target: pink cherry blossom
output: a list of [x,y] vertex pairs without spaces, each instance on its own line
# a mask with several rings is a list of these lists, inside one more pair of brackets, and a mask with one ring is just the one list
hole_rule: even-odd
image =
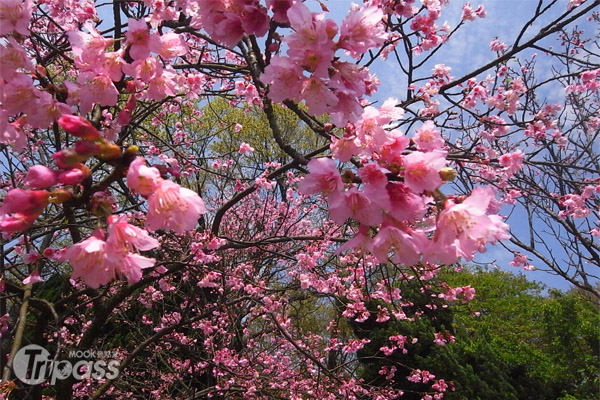
[[276,102],[281,102],[287,99],[300,100],[300,94],[304,85],[304,79],[301,69],[287,57],[282,57],[276,56],[272,58],[271,63],[266,67],[262,78],[264,82],[270,84],[269,93],[269,98]]
[[364,253],[369,253],[373,251],[373,239],[369,236],[369,232],[370,226],[366,225],[361,225],[357,234],[353,238],[349,240],[341,246],[336,250],[336,254],[340,254],[347,250],[360,250]]
[[433,121],[426,121],[416,132],[412,140],[416,143],[418,150],[426,152],[444,148],[445,142],[440,133],[435,127]]
[[175,79],[177,75],[171,70],[165,69],[160,76],[156,76],[149,81],[148,88],[143,97],[147,99],[159,101],[163,99],[168,96],[175,96],[179,89],[179,87]]
[[144,82],[150,82],[153,78],[162,76],[163,68],[158,59],[154,57],[149,57],[144,59],[139,59],[135,61],[131,64],[124,64],[122,67],[122,71],[126,74],[131,76]]
[[316,159],[312,159],[308,164],[309,174],[304,177],[298,184],[299,191],[306,195],[318,193],[320,192],[327,196],[340,193],[343,189],[343,184],[335,162],[331,159],[327,158],[318,158]]
[[362,106],[354,95],[340,91],[336,91],[335,94],[337,101],[336,105],[329,107],[332,122],[339,126],[343,126],[349,123],[354,123],[359,120],[363,112]]
[[360,147],[358,146],[356,137],[353,135],[351,136],[345,136],[341,138],[332,138],[331,149],[334,157],[342,162],[348,161],[355,155],[360,151]]
[[330,68],[334,53],[332,46],[324,46],[319,48],[299,47],[294,46],[289,49],[287,53],[291,60],[296,64],[300,66],[305,70],[312,73],[312,76],[316,78],[324,78],[328,77],[329,68]]
[[142,251],[146,251],[154,249],[160,246],[158,240],[150,236],[147,231],[133,225],[129,224],[127,216],[116,216],[112,215],[107,218],[108,228],[108,238],[107,242],[112,245],[113,249],[119,253],[123,253],[132,252],[136,250]]
[[238,150],[240,154],[252,153],[255,149],[247,143],[244,142],[240,144],[239,150]]
[[39,271],[35,270],[29,276],[24,279],[23,279],[22,283],[26,285],[28,284],[32,284],[39,283],[44,281],[44,279],[40,276]]
[[518,171],[523,167],[523,163],[524,153],[520,150],[511,153],[507,153],[500,156],[498,160],[501,165],[506,168],[507,174],[512,175]]
[[113,43],[112,39],[104,38],[95,28],[90,22],[83,25],[90,33],[73,30],[66,33],[72,48],[72,51],[75,57],[75,64],[83,71],[97,71],[102,65],[105,59],[105,52]]
[[145,159],[141,157],[137,157],[130,165],[126,176],[127,180],[127,186],[133,191],[141,195],[146,197],[155,192],[162,180],[159,170],[153,167],[147,167],[146,164]]
[[160,37],[160,42],[161,46],[158,53],[161,57],[165,59],[169,59],[184,55],[188,52],[188,46],[179,34],[171,31],[164,34]]
[[420,255],[427,242],[425,235],[418,231],[413,231],[409,234],[393,226],[388,226],[381,229],[373,240],[373,251],[379,262],[384,263],[388,262],[388,253],[393,252],[392,261],[405,265],[414,265],[419,261]]
[[246,4],[241,11],[241,23],[245,34],[252,35],[259,37],[264,36],[269,29],[269,18],[264,7],[259,5],[255,1],[255,4]]
[[379,166],[378,164],[372,163],[373,164],[368,164],[361,168],[358,172],[359,177],[360,177],[365,185],[370,186],[381,186],[385,187],[388,182],[386,174],[390,173],[390,171],[386,169]]
[[383,44],[389,35],[385,31],[382,21],[383,15],[383,11],[377,7],[372,6],[363,8],[354,7],[342,22],[338,46],[347,50],[352,57],[358,58],[372,48],[378,47]]
[[27,122],[34,128],[46,129],[48,126],[63,114],[69,114],[72,112],[71,107],[64,103],[58,101],[50,94],[46,92],[40,92],[38,95],[38,109],[36,113],[28,114],[26,118]]
[[29,32],[28,28],[33,8],[33,4],[32,0],[2,0],[0,3],[0,36],[6,35],[12,32],[16,32],[25,36],[29,36]]
[[447,332],[445,331],[443,332],[438,332],[434,334],[434,343],[441,346],[445,346],[448,343],[454,343],[456,338]]
[[83,73],[79,76],[78,81],[81,86],[79,93],[81,104],[80,110],[82,114],[89,112],[94,104],[98,104],[106,106],[114,106],[117,102],[119,93],[109,76],[87,73]]
[[287,15],[288,9],[298,0],[267,0],[266,3],[269,8],[274,13],[273,20],[277,22],[284,24],[289,22]]
[[436,151],[425,153],[416,151],[404,157],[404,177],[406,186],[410,188],[414,193],[419,194],[425,191],[432,191],[438,188],[443,182],[438,172],[445,166],[446,162],[445,157],[446,153],[442,151]]
[[403,153],[410,143],[410,139],[398,130],[394,130],[389,132],[388,131],[389,143],[384,145],[380,150],[380,160],[389,164],[394,163],[401,164],[403,161]]
[[481,18],[485,18],[486,14],[485,8],[481,5],[480,5],[474,10],[470,7],[470,2],[468,2],[463,5],[463,10],[461,18],[464,20],[474,21],[477,17]]
[[490,49],[493,51],[498,52],[502,52],[506,50],[508,46],[504,43],[501,42],[497,39],[495,39],[490,42]]
[[338,104],[338,99],[325,84],[321,79],[315,78],[309,78],[304,84],[302,91],[302,95],[306,102],[309,112],[313,115],[321,115],[327,112],[332,107]]
[[146,257],[136,253],[125,253],[125,254],[109,251],[107,254],[107,262],[114,265],[115,271],[126,278],[129,284],[137,283],[142,277],[142,269],[150,268],[154,266],[156,262],[155,259]]
[[0,78],[8,81],[15,76],[16,72],[21,69],[27,71],[33,71],[34,67],[30,58],[26,53],[24,48],[12,37],[7,37],[5,43],[0,43]]
[[334,196],[330,196],[329,209],[331,219],[340,225],[344,223],[348,218],[352,218],[360,222],[365,225],[377,225],[384,221],[379,203],[386,201],[378,198],[376,202],[373,197],[367,195],[363,192],[358,191],[356,188],[351,188],[340,195]]
[[370,80],[371,76],[368,70],[352,63],[347,62],[335,61],[331,69],[330,74],[333,73],[330,81],[329,86],[343,92],[359,97],[365,95],[367,91],[367,84]]
[[434,241],[434,246],[455,246],[457,254],[467,260],[472,259],[476,251],[482,250],[485,243],[509,238],[508,227],[498,215],[487,215],[488,208],[494,199],[495,192],[490,186],[475,188],[470,196],[460,204],[449,202],[447,207],[441,213],[437,223],[437,229]]
[[129,17],[128,24],[128,30],[125,34],[126,42],[129,46],[129,55],[135,60],[147,58],[151,52],[159,53],[162,47],[160,37],[149,32],[147,24],[144,20],[137,20]]
[[148,197],[148,210],[146,226],[149,230],[154,231],[161,228],[170,229],[177,233],[184,233],[195,228],[198,218],[207,211],[204,202],[197,193],[182,187],[175,183],[164,179],[156,188],[156,190]]
[[66,251],[65,256],[65,260],[69,262],[73,268],[72,279],[81,278],[89,287],[96,288],[109,282],[116,276],[115,267],[115,263],[108,262],[107,257],[107,245],[105,241],[94,235],[69,247]]
[[358,174],[362,181],[363,181],[365,194],[376,204],[384,210],[391,210],[391,205],[388,192],[386,188],[388,181],[386,174],[390,173],[390,171],[375,164],[369,164],[358,170]]
[[0,143],[6,144],[12,146],[13,150],[18,152],[23,150],[27,144],[27,134],[23,131],[22,126],[26,118],[22,117],[11,123],[7,123],[7,119],[3,117],[7,114],[4,110],[0,110]]
[[33,114],[37,112],[38,98],[38,90],[33,84],[32,77],[18,71],[12,79],[3,86],[4,94],[3,92],[2,108],[10,114],[16,114],[22,112],[26,114]]
[[390,182],[386,187],[390,199],[391,205],[388,211],[391,216],[399,221],[412,221],[422,217],[425,213],[426,209],[424,201],[422,197],[417,195],[410,190],[407,186],[400,182]]
[[291,25],[295,33],[286,39],[290,46],[299,48],[308,47],[315,49],[324,46],[333,45],[332,39],[337,32],[337,27],[333,21],[324,19],[322,15],[311,12],[306,5],[301,2],[296,2],[293,6],[288,9],[287,15]]

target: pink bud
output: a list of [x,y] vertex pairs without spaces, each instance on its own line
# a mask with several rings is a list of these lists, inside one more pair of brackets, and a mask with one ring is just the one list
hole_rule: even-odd
[[98,130],[86,119],[80,116],[72,115],[63,115],[57,121],[59,124],[65,131],[74,136],[80,137],[87,140],[98,140],[101,136]]
[[0,221],[0,232],[10,233],[22,231],[28,229],[33,223],[37,217],[37,215],[30,216],[19,213],[10,216],[5,218]]
[[56,163],[59,168],[64,169],[69,169],[87,159],[89,156],[79,154],[75,149],[67,148],[55,153],[52,156]]
[[101,152],[101,146],[97,143],[83,140],[75,142],[75,151],[79,154],[85,156],[90,156],[98,154]]
[[121,125],[126,125],[130,122],[132,115],[131,111],[127,109],[122,109],[118,114],[117,118],[117,122]]
[[2,206],[0,208],[0,214],[4,214],[17,213],[25,215],[33,215],[37,216],[44,208],[48,203],[49,193],[44,190],[32,191],[20,189],[13,189],[8,192],[4,199]]
[[36,189],[40,189],[47,188],[56,184],[56,179],[54,171],[44,166],[40,165],[35,165],[28,170],[25,180],[25,185],[31,188]]
[[38,271],[33,271],[30,275],[23,280],[22,283],[26,285],[29,284],[33,284],[45,281],[41,277]]
[[58,176],[58,182],[62,184],[69,185],[75,185],[80,183],[89,175],[86,170],[90,170],[83,165],[80,165],[75,168],[62,172]]

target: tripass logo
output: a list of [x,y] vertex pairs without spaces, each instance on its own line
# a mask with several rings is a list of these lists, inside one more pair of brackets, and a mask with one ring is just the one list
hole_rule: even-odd
[[[71,376],[78,380],[86,378],[99,379],[113,379],[117,377],[119,373],[118,367],[120,363],[116,360],[110,360],[106,359],[96,360],[82,360],[78,361],[73,365],[70,361],[64,360],[53,360],[47,350],[40,346],[32,344],[21,348],[16,354],[13,363],[13,369],[16,377],[24,383],[30,385],[34,385],[41,384],[50,378],[50,384],[54,385],[57,380],[63,380]],[[106,354],[106,352],[86,351],[78,351],[73,353],[79,357],[86,357]]]

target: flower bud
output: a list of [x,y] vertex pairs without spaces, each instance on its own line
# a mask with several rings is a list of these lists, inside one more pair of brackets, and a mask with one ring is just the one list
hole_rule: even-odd
[[41,65],[37,64],[39,65],[36,65],[35,70],[37,74],[44,77],[47,76],[47,72],[45,67]]
[[136,155],[139,153],[139,147],[136,145],[131,145],[127,147],[125,151],[127,154]]
[[48,199],[50,203],[59,204],[63,203],[69,200],[72,196],[71,192],[61,188],[52,191],[49,195],[49,199]]
[[75,148],[76,152],[80,155],[89,157],[90,156],[96,155],[100,153],[101,149],[100,145],[98,143],[84,140],[75,142]]
[[62,115],[57,121],[60,126],[67,132],[72,135],[78,137],[88,140],[98,140],[101,136],[99,131],[86,119],[80,116],[72,115]]
[[37,190],[33,191],[20,189],[12,189],[7,194],[4,199],[2,206],[0,208],[0,214],[20,213],[26,215],[38,215],[45,207],[48,203],[48,192],[44,190]]
[[76,185],[80,183],[85,179],[91,175],[89,168],[82,164],[80,164],[75,166],[75,168],[62,172],[58,176],[58,182],[65,185]]
[[40,165],[35,165],[29,169],[25,178],[25,185],[33,189],[42,189],[47,188],[56,184],[56,177],[54,171],[44,166]]
[[67,148],[53,154],[52,157],[55,161],[58,167],[62,169],[69,169],[78,164],[87,160],[88,156],[80,154],[74,149],[70,148]]
[[3,219],[0,223],[0,232],[9,233],[17,232],[25,230],[29,228],[34,222],[38,215],[26,215],[21,213],[17,213]]
[[439,175],[443,181],[453,181],[457,176],[457,171],[454,169],[450,167],[444,167],[439,171]]
[[115,160],[121,156],[121,148],[117,144],[110,142],[112,143],[101,143],[101,150],[100,154],[96,156],[99,160],[106,161]]
[[135,93],[136,91],[136,86],[135,81],[131,80],[127,80],[125,83],[125,87],[127,92],[131,93]]

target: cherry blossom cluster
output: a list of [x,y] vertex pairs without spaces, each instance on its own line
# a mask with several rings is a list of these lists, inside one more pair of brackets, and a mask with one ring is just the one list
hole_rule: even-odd
[[373,94],[377,81],[366,69],[349,62],[337,60],[335,55],[337,50],[344,49],[351,57],[358,58],[367,51],[384,43],[388,36],[381,21],[383,16],[381,9],[372,6],[360,8],[356,5],[342,22],[338,39],[334,40],[338,32],[338,28],[333,20],[325,19],[323,14],[312,13],[302,2],[298,2],[287,10],[287,18],[294,32],[283,39],[287,45],[286,56],[274,55],[261,78],[265,83],[269,84],[269,98],[276,102],[281,102],[287,99],[298,101],[304,100],[310,113],[314,115],[329,113],[334,123],[341,126],[348,122],[355,122],[363,112],[360,101],[363,96]]
[[177,233],[184,233],[191,230],[196,226],[198,218],[206,212],[205,204],[198,194],[171,181],[163,179],[158,169],[154,167],[146,167],[144,158],[138,157],[131,164],[127,173],[127,184],[132,191],[145,197],[148,201],[148,211],[146,217],[146,227],[152,231],[163,228],[172,230]]
[[154,266],[155,259],[143,256],[136,251],[148,251],[160,247],[157,239],[151,237],[146,231],[128,223],[127,215],[107,217],[108,229],[107,238],[102,230],[98,229],[88,238],[69,247],[66,252],[64,257],[73,267],[72,279],[81,278],[88,286],[95,288],[108,283],[118,275],[126,277],[129,283],[134,283],[140,280],[142,276],[142,269]]
[[[397,130],[384,130],[381,125],[390,122],[390,116],[380,111],[388,109],[385,104],[379,111],[372,108],[366,110],[362,120],[355,124],[356,132],[336,141],[332,146],[334,155],[341,161],[347,161],[354,153],[365,157],[368,152],[374,162],[364,162],[355,174],[347,170],[341,175],[334,160],[323,158],[312,160],[308,165],[309,173],[299,185],[299,190],[305,194],[321,193],[327,197],[330,216],[339,225],[352,218],[361,224],[357,235],[341,248],[361,248],[372,252],[380,262],[386,263],[391,252],[391,261],[406,265],[412,265],[422,262],[453,264],[460,258],[472,260],[476,251],[484,251],[486,243],[506,239],[508,227],[496,213],[498,208],[494,190],[489,186],[476,187],[468,198],[447,198],[439,190],[443,183],[454,178],[454,171],[447,167],[445,142],[431,121],[425,122],[412,139],[413,146],[410,139]],[[425,220],[425,227],[421,227],[423,218],[437,201],[438,214],[434,224]],[[519,168],[508,157],[501,162],[508,167]],[[372,227],[377,227],[377,235],[369,236]]]

